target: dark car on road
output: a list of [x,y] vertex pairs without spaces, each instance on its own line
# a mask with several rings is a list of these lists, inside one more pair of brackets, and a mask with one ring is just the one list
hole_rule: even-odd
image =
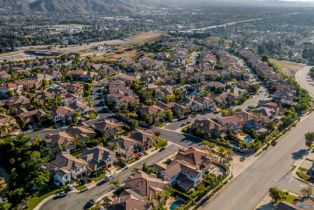
[[95,205],[95,201],[92,199],[90,200],[85,204],[84,209],[87,209],[93,207]]
[[87,186],[86,188],[80,190],[79,192],[82,193],[88,191],[88,190]]
[[159,152],[161,152],[165,150],[165,147],[163,147],[159,149]]
[[67,196],[67,192],[61,191],[63,192],[60,192],[54,195],[56,196],[53,198],[57,199],[62,198]]

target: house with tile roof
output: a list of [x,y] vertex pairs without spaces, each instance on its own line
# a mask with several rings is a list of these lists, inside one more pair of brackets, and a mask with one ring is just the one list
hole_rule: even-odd
[[125,181],[125,184],[126,188],[130,188],[131,189],[142,196],[146,197],[150,200],[154,198],[155,196],[156,195],[163,192],[165,188],[169,185],[169,181],[164,181],[160,179],[154,174],[148,174],[142,171],[138,171],[138,172],[130,176],[128,180]]
[[129,132],[129,137],[135,140],[136,140],[138,147],[142,148],[143,150],[147,150],[153,147],[154,143],[157,139],[158,138],[151,130],[135,129],[135,130],[130,133]]
[[56,124],[59,123],[64,123],[72,121],[72,117],[74,113],[74,110],[69,107],[65,106],[59,106],[52,110],[51,114],[52,118],[52,119]]
[[50,140],[51,138],[50,144],[50,148],[53,148],[54,151],[58,151],[60,146],[61,148],[61,149],[66,151],[69,152],[75,149],[75,144],[78,140],[65,131],[62,131],[56,134],[50,135]]
[[112,198],[107,204],[106,203],[104,208],[107,210],[149,210],[153,209],[151,204],[142,196],[130,189],[125,189],[124,191],[120,193],[118,197]]
[[123,159],[127,161],[134,157],[137,150],[137,145],[136,141],[130,138],[123,136],[120,137],[113,140],[109,143],[111,148],[116,152],[116,154],[123,158]]
[[96,172],[102,169],[107,168],[112,166],[115,161],[116,163],[116,157],[115,153],[101,146],[97,146],[93,148],[88,148],[84,150],[80,157],[88,163],[88,169],[92,172]]
[[114,136],[116,135],[118,131],[122,129],[122,125],[119,123],[115,121],[107,119],[103,120],[101,120],[96,122],[93,126],[94,129],[102,135],[105,136]]
[[52,172],[53,174],[54,181],[56,185],[64,185],[68,184],[72,181],[70,180],[75,180],[83,176],[87,171],[88,164],[85,160],[81,159],[79,159],[73,156],[66,152],[62,152],[56,156],[56,159],[48,164],[48,170]]
[[88,126],[84,125],[79,125],[81,126],[73,126],[66,129],[67,134],[68,133],[75,138],[82,141],[83,140],[87,140],[96,137],[96,133],[93,129]]

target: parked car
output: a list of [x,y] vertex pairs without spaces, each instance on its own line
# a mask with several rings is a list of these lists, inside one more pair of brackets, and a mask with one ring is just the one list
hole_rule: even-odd
[[67,189],[65,189],[69,192],[73,190],[75,188],[71,185],[67,185]]
[[106,178],[102,179],[101,181],[97,182],[97,184],[95,185],[100,186],[108,182],[109,180]]
[[161,152],[165,150],[165,147],[163,147],[159,149],[159,152]]
[[62,198],[67,196],[67,192],[63,191],[55,194],[55,198],[58,198],[56,199],[61,198]]
[[86,188],[80,190],[79,192],[82,193],[88,191],[88,190],[87,186]]
[[90,208],[95,205],[95,201],[92,199],[90,200],[85,204],[84,209],[86,209]]
[[272,141],[271,145],[272,143],[272,146],[276,146],[277,144],[277,142],[276,141]]

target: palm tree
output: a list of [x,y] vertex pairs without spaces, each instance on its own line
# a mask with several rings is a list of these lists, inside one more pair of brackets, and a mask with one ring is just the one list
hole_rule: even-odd
[[118,179],[114,179],[110,181],[110,185],[111,184],[114,186],[115,190],[117,189],[120,184],[120,181]]
[[137,173],[141,170],[138,168],[133,168],[132,171],[132,173]]
[[154,209],[162,210],[166,210],[167,209],[164,204],[165,204],[165,193],[159,193],[155,195],[153,199],[153,201],[156,201],[154,202],[153,203],[154,207],[155,207]]

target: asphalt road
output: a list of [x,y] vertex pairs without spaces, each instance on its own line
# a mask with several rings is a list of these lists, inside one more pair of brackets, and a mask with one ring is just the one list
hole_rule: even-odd
[[305,66],[302,70],[298,71],[295,76],[296,78],[296,79],[300,85],[311,93],[311,94],[314,98],[314,80],[311,79],[309,75],[309,72],[311,67],[307,66]]
[[[250,210],[255,209],[258,204],[266,194],[270,188],[279,184],[288,175],[294,160],[302,158],[302,156],[306,151],[304,135],[307,132],[314,131],[313,121],[314,123],[314,112],[304,119],[294,128],[280,139],[279,143],[274,147],[269,149],[246,170],[226,186],[210,200],[199,209],[206,210]],[[314,96],[314,89],[307,79],[306,71],[301,71],[297,78],[298,82],[305,88],[312,87],[308,89]]]
[[[212,119],[216,118],[221,116],[221,114],[209,113],[205,114],[198,114],[194,117],[189,116],[188,119],[187,119],[180,121],[170,123],[164,128],[175,131],[182,127],[182,125],[187,124],[192,124],[197,119],[199,120],[211,118]],[[260,100],[266,100],[268,97],[268,93],[266,89],[262,86],[261,85],[259,92],[254,96],[240,105],[232,108],[234,110],[238,109],[245,110],[249,107],[252,106],[257,106]]]
[[154,128],[152,129],[155,133],[156,131],[160,132],[160,136],[165,139],[175,144],[179,145],[183,147],[201,147],[201,142],[203,141],[199,138],[195,136],[184,133],[174,132],[176,131],[167,130],[160,128]]
[[[91,199],[96,199],[100,197],[107,192],[110,191],[111,187],[110,183],[107,183],[100,186],[97,186],[83,193],[77,193],[69,194],[67,197],[55,200],[54,199],[50,200],[43,205],[40,209],[43,210],[61,210],[59,209],[66,210],[76,210],[83,209],[84,205]],[[131,174],[134,168],[141,168],[144,163],[148,165],[158,162],[176,153],[179,148],[179,146],[172,144],[163,151],[155,154],[143,160],[128,168],[127,170],[123,171],[115,177],[122,182],[128,178]]]
[[233,110],[241,109],[242,110],[246,110],[248,107],[253,106],[257,106],[260,100],[266,100],[268,97],[268,93],[266,89],[262,86],[261,85],[259,92],[254,96],[248,100],[246,101],[242,104],[233,108]]

